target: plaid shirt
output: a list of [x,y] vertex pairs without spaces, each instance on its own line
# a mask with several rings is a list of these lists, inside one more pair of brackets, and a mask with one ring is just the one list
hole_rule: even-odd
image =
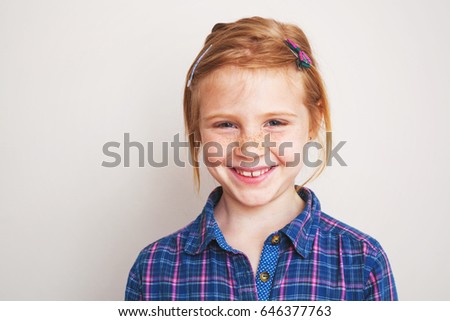
[[210,195],[202,212],[197,219],[184,228],[145,247],[140,253],[129,274],[125,296],[126,300],[292,300],[300,301],[317,300],[398,300],[393,275],[386,254],[378,242],[369,236],[321,212],[319,200],[310,189],[303,187],[298,194],[305,202],[305,208],[293,221],[280,230],[269,235],[265,241],[256,275],[254,275],[249,261],[245,255],[227,244],[214,218],[213,211],[222,194],[222,187],[217,187]]

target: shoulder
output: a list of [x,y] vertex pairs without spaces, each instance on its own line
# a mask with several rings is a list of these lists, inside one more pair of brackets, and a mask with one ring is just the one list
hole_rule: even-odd
[[193,221],[184,227],[149,244],[142,249],[139,254],[138,260],[145,261],[151,260],[156,262],[163,257],[169,257],[175,255],[180,252],[184,250],[187,241],[192,233],[195,233],[200,223],[201,215]]
[[[363,266],[364,294],[365,300],[398,300],[393,274],[386,253],[378,241],[369,235],[355,228],[332,217],[325,213],[321,212],[318,233],[320,246],[328,250],[332,249],[338,252],[343,262],[349,266]],[[353,274],[356,270],[351,268]]]
[[366,252],[366,254],[378,255],[382,248],[379,242],[375,238],[327,214],[322,211],[320,215],[319,228],[320,236],[333,239],[339,239],[342,243],[342,247],[345,248],[350,247],[354,249],[356,248],[360,248],[362,252]]
[[[149,299],[152,295],[157,298],[159,289],[157,285],[157,281],[165,276],[170,275],[177,265],[182,251],[185,240],[191,229],[195,227],[197,219],[188,225],[177,231],[153,242],[143,248],[139,253],[129,273],[125,296],[126,300],[136,300]],[[152,283],[151,293],[147,293],[144,288],[145,284],[147,286]]]

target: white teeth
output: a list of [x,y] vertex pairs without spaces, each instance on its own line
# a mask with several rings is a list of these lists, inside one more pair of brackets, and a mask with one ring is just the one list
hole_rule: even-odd
[[252,173],[253,178],[254,177],[256,177],[260,176],[261,172],[262,171],[256,171]]
[[271,168],[267,168],[259,171],[256,171],[252,172],[244,171],[237,169],[236,170],[239,174],[248,177],[258,177],[263,174],[269,171],[270,169]]

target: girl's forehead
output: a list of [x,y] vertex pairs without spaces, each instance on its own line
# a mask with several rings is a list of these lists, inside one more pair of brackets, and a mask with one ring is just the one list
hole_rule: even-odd
[[233,66],[227,66],[216,69],[200,81],[199,87],[207,87],[211,88],[218,87],[234,86],[238,83],[245,85],[250,85],[268,79],[284,80],[295,87],[302,88],[302,81],[301,74],[297,69],[292,67],[269,68],[261,69],[263,68],[253,69],[244,68]]
[[231,100],[236,101],[260,99],[271,100],[284,100],[289,97],[293,99],[303,101],[304,95],[303,83],[301,73],[296,68],[282,67],[284,68],[251,69],[247,69],[231,66],[227,66],[215,70],[200,81],[197,88],[200,105],[208,104],[211,100],[215,102]]

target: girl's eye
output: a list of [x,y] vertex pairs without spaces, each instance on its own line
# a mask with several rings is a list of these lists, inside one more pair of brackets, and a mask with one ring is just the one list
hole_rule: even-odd
[[216,125],[216,126],[220,128],[233,128],[234,126],[235,125],[230,122],[223,122]]
[[270,126],[280,126],[284,125],[284,123],[278,120],[269,120],[271,121],[267,122],[267,125]]

